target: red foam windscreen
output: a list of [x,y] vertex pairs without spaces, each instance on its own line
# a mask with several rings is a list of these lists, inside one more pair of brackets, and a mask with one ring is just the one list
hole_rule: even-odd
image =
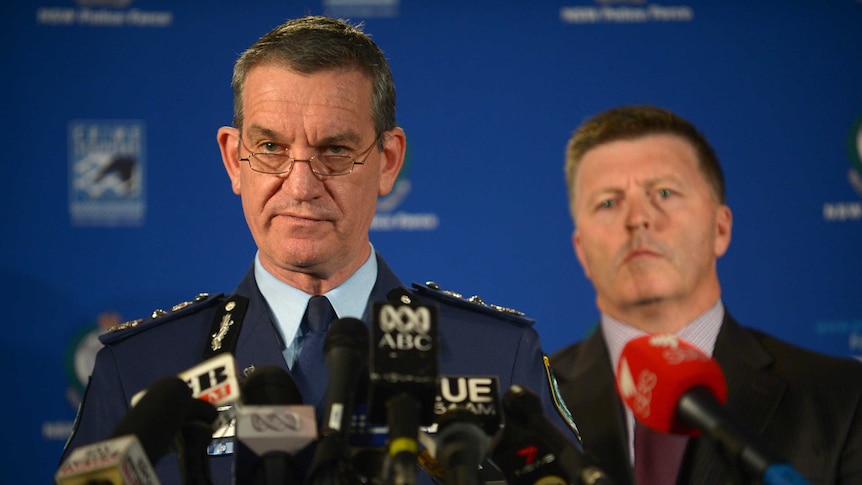
[[696,387],[705,387],[722,403],[726,402],[727,390],[723,372],[717,362],[691,344],[672,335],[658,334],[640,337],[627,343],[622,352],[617,368],[617,389],[622,399],[640,421],[654,430],[696,436],[697,431],[679,422],[676,418],[677,405],[681,397],[689,390]]

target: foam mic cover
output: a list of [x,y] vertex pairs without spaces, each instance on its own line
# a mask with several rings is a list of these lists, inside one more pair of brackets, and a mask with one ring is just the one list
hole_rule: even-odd
[[175,376],[170,376],[162,379],[153,384],[141,398],[127,413],[114,429],[111,437],[119,437],[124,435],[133,434],[138,438],[151,464],[155,465],[159,459],[170,451],[175,438],[177,434],[185,423],[193,404],[192,391],[183,380]]
[[324,411],[319,429],[320,436],[308,474],[308,478],[311,483],[335,483],[346,480],[350,470],[350,450],[348,444],[350,432],[350,421],[353,415],[358,387],[363,376],[367,376],[369,345],[368,329],[361,320],[354,318],[342,318],[331,322],[324,344],[324,357],[329,379]]
[[259,368],[242,384],[241,391],[242,402],[247,405],[286,405],[301,404],[303,400],[300,392],[290,375],[278,366],[264,366]]
[[514,384],[502,397],[502,407],[505,424],[494,439],[492,447],[492,457],[495,463],[505,474],[507,483],[515,485],[552,484],[611,485],[610,479],[544,415],[542,403],[537,395],[531,390]]
[[641,337],[630,341],[623,349],[617,369],[617,387],[622,398],[640,421],[658,431],[692,435],[701,434],[718,445],[733,466],[742,471],[755,482],[767,485],[800,485],[808,483],[789,464],[779,459],[773,449],[758,435],[739,423],[724,405],[727,398],[726,384],[723,373],[717,362],[689,343],[674,336],[660,334]]
[[184,481],[184,485],[212,485],[211,471],[209,466],[207,449],[212,440],[213,426],[219,414],[215,407],[207,401],[193,398],[186,423],[182,427],[176,439],[177,443],[179,465]]
[[241,387],[242,403],[236,410],[236,433],[234,471],[235,484],[289,484],[302,482],[301,468],[295,456],[317,438],[317,429],[313,406],[301,404],[301,396],[289,373],[276,366],[268,366],[257,369]]
[[341,318],[331,323],[324,345],[324,352],[329,381],[327,392],[325,413],[321,426],[324,435],[330,430],[346,435],[349,430],[349,421],[351,417],[358,387],[363,374],[367,375],[369,348],[369,333],[364,323],[357,318]]
[[619,394],[638,420],[657,431],[695,436],[700,432],[677,418],[677,406],[685,394],[695,388],[704,388],[722,403],[726,402],[727,390],[723,372],[717,362],[691,344],[672,335],[658,334],[636,338],[627,343],[622,352],[617,367],[617,387]]

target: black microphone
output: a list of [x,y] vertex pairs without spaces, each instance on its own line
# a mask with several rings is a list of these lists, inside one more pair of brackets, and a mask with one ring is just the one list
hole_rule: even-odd
[[110,439],[78,448],[71,453],[58,470],[55,479],[58,484],[102,483],[120,484],[133,483],[160,483],[152,467],[165,455],[171,451],[175,438],[185,422],[193,404],[192,391],[181,378],[173,376],[161,379],[151,386],[147,391],[125,415],[114,429]]
[[236,430],[234,480],[236,484],[274,485],[297,484],[302,483],[303,477],[295,455],[316,439],[317,431],[313,405],[301,405],[302,399],[297,387],[285,370],[275,366],[266,366],[256,370],[241,387],[242,401],[236,408]]
[[369,345],[368,329],[361,320],[354,318],[342,318],[332,322],[327,333],[324,348],[325,362],[329,378],[324,415],[319,427],[319,438],[308,474],[308,481],[313,484],[338,484],[348,481],[350,460],[350,450],[348,444],[351,420],[355,405],[355,400],[359,382],[363,375],[367,376]]
[[611,485],[611,481],[604,472],[590,462],[585,455],[544,416],[541,402],[537,395],[529,389],[514,384],[503,396],[502,405],[505,424],[494,440],[492,456],[495,463],[504,473],[509,484],[520,485],[531,485],[539,483],[553,483],[587,485]]
[[186,421],[193,404],[192,391],[183,380],[175,376],[169,376],[161,379],[147,389],[146,393],[126,414],[117,425],[112,434],[112,438],[132,434],[137,436],[150,462],[154,466],[166,454],[171,451],[176,436]]
[[388,455],[389,459],[384,478],[390,479],[394,485],[407,485],[416,483],[419,426],[430,426],[433,421],[433,408],[438,372],[438,346],[436,308],[418,305],[398,305],[375,303],[374,308],[375,321],[372,327],[372,354],[369,364],[369,419],[374,423],[387,423],[389,431]]
[[490,445],[490,438],[498,432],[501,422],[501,411],[499,407],[499,384],[497,378],[492,376],[440,376],[438,383],[438,393],[435,401],[434,412],[436,417],[437,429],[434,458],[445,470],[444,481],[447,485],[477,485],[483,482],[480,473],[480,466],[485,459]]
[[213,485],[207,450],[212,440],[213,426],[219,415],[217,410],[211,403],[198,399],[193,399],[186,422],[182,427],[176,439],[176,447],[178,451],[178,459],[181,473],[185,485]]
[[263,366],[255,370],[241,386],[241,402],[245,405],[288,405],[301,404],[303,400],[300,391],[289,374],[278,366]]

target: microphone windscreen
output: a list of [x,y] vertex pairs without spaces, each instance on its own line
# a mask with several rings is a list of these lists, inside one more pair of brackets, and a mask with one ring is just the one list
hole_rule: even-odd
[[332,322],[327,332],[324,344],[324,354],[328,353],[333,347],[345,347],[357,351],[364,362],[367,362],[369,351],[369,333],[367,327],[361,320],[350,317],[344,317],[336,320]]
[[535,393],[521,386],[512,386],[504,395],[502,402],[502,406],[504,414],[508,420],[514,420],[520,423],[531,423],[545,415],[539,398]]
[[691,344],[672,335],[657,334],[639,337],[628,342],[622,351],[617,367],[617,389],[622,399],[632,411],[636,418],[654,430],[678,434],[697,435],[698,431],[682,423],[677,417],[677,405],[686,392],[696,388],[705,388],[721,403],[726,402],[727,390],[723,372],[717,362]]
[[241,386],[241,398],[243,403],[247,405],[291,405],[302,404],[302,397],[300,391],[291,377],[286,371],[277,366],[264,366],[257,369]]
[[155,465],[160,458],[169,452],[175,437],[186,421],[193,404],[192,391],[183,380],[175,376],[171,376],[161,379],[151,386],[135,406],[131,408],[117,425],[112,434],[112,438],[130,434],[137,436],[151,464]]
[[189,411],[187,420],[189,421],[196,420],[208,424],[212,424],[215,422],[219,415],[218,411],[215,406],[208,402],[200,399],[193,399]]

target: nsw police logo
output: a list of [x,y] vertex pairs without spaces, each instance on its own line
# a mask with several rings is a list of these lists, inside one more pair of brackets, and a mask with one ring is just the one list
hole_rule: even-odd
[[70,214],[73,225],[92,226],[135,226],[143,224],[145,213],[145,188],[144,184],[145,164],[145,127],[142,121],[106,120],[89,121],[75,120],[69,123]]
[[437,229],[440,224],[439,216],[435,213],[424,213],[408,212],[400,209],[411,191],[412,185],[408,176],[412,162],[412,157],[409,147],[401,170],[391,192],[386,196],[378,198],[376,212],[369,230],[381,232],[432,231]]

